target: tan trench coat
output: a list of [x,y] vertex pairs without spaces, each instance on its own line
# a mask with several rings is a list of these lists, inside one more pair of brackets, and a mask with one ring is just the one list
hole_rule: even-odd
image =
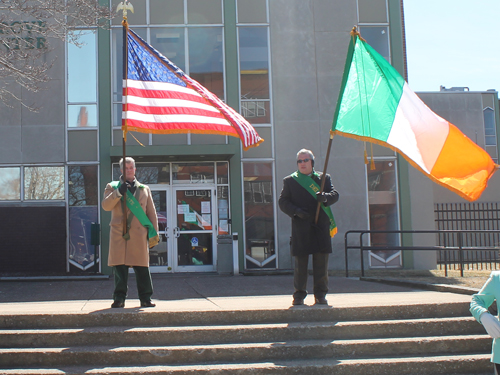
[[[107,184],[104,194],[104,198],[102,202],[102,208],[106,211],[111,211],[109,251],[108,266],[124,265],[149,267],[148,229],[141,225],[137,218],[134,216],[131,223],[129,232],[130,238],[127,242],[123,237],[123,216],[121,200],[121,195],[118,190],[113,189],[110,184]],[[137,200],[157,231],[158,231],[158,221],[155,207],[153,202],[151,190],[148,186],[139,187],[140,183],[135,180],[136,191],[134,195]],[[130,211],[126,208],[128,217]]]

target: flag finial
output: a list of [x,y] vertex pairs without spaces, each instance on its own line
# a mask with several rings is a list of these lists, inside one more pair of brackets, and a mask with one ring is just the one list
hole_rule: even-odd
[[118,13],[121,9],[123,12],[123,19],[126,20],[127,18],[127,11],[130,10],[133,14],[134,12],[134,8],[132,4],[127,0],[123,0],[125,1],[120,2],[117,7],[117,11]]
[[361,35],[357,29],[357,26],[353,26],[352,30],[350,31],[350,35],[353,37],[358,36],[362,41],[366,42],[366,40],[361,37]]

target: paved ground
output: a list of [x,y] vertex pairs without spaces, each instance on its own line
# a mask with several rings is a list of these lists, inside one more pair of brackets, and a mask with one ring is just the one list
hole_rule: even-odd
[[[140,307],[133,275],[129,278],[129,298],[126,302],[125,309],[111,309],[115,311],[189,311],[302,308],[323,308],[311,305],[315,302],[311,294],[305,300],[306,306],[291,307],[293,288],[293,275],[253,276],[187,275],[153,275],[154,292],[153,301],[157,304],[156,308],[144,309]],[[47,313],[53,314],[86,313],[109,310],[112,301],[113,283],[112,278],[74,280],[70,279],[15,281],[0,280],[0,315]],[[356,278],[330,277],[330,291],[327,297],[330,307],[386,306],[404,304],[418,304],[460,302],[470,302],[470,295],[446,292],[428,291],[412,287],[365,281]],[[308,285],[312,285],[311,277]]]

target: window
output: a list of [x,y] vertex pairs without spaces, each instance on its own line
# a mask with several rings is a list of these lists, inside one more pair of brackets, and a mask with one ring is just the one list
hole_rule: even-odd
[[495,123],[495,118],[493,109],[489,108],[485,108],[483,111],[484,122],[485,136],[485,145],[488,146],[497,146],[496,130]]
[[[398,216],[397,193],[396,168],[395,160],[376,160],[374,171],[368,166],[367,171],[370,226],[370,230],[381,231],[399,230]],[[370,252],[370,266],[374,268],[397,267],[401,267],[401,252],[396,250]],[[399,235],[388,233],[373,233],[371,236],[371,244],[374,246],[395,245],[399,245]]]
[[73,266],[82,270],[86,270],[92,267],[99,256],[91,242],[91,229],[92,223],[98,223],[98,167],[94,165],[86,166],[68,166],[68,173],[69,216],[69,263]]
[[389,62],[391,62],[389,43],[388,26],[360,26],[359,30],[361,35],[367,42],[371,46]]
[[173,184],[198,184],[203,183],[214,184],[214,176],[215,172],[214,167],[214,163],[172,163],[173,178]]
[[198,82],[208,90],[222,99],[224,99],[223,56],[223,39],[222,35],[223,31],[222,27],[199,27],[188,29],[189,57],[189,76]]
[[272,163],[268,162],[259,163],[253,162],[244,162],[243,167],[244,172],[245,222],[246,248],[245,252],[246,264],[246,269],[257,268],[276,268],[276,256],[274,246],[274,209],[273,200],[272,177],[273,170]]
[[21,200],[21,167],[0,167],[0,201],[9,200]]
[[237,13],[238,19],[238,23],[264,23],[268,22],[267,17],[267,7],[266,0],[237,0],[237,6],[238,10]]
[[216,164],[217,170],[217,204],[219,224],[218,227],[218,235],[225,235],[229,234],[229,222],[230,224],[229,209],[230,206],[229,201],[229,166],[228,162],[217,162]]
[[68,43],[68,98],[67,123],[69,128],[94,127],[98,126],[97,115],[97,63],[96,40],[96,30],[80,30],[74,32],[73,36],[77,38],[78,45]]
[[269,99],[269,62],[268,39],[268,27],[238,27],[239,39],[239,50],[240,68],[241,90],[241,96],[243,100]]
[[64,167],[24,167],[24,200],[65,200],[65,188]]

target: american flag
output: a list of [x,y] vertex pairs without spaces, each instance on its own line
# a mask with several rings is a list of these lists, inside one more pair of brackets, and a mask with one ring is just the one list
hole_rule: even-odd
[[129,131],[164,134],[173,133],[200,133],[225,135],[239,137],[245,150],[257,146],[264,141],[249,122],[241,115],[196,81],[192,79],[165,57],[127,27],[127,76],[123,82],[123,98],[122,129],[125,133]]

